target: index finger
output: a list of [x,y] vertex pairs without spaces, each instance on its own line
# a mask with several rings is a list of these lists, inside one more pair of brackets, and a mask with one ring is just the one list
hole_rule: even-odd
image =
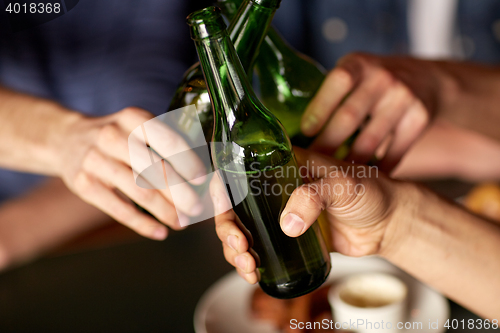
[[342,102],[344,98],[353,88],[355,84],[356,78],[355,74],[343,67],[337,67],[329,73],[315,96],[308,106],[302,118],[301,125],[302,132],[307,136],[314,136],[319,132],[336,109]]

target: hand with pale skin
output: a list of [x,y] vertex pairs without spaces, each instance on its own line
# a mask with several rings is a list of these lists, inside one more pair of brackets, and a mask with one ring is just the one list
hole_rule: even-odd
[[[373,170],[371,177],[357,178],[358,171],[365,169],[365,175],[369,175],[368,166],[357,165],[355,174],[330,173],[331,167],[346,168],[353,164],[344,164],[324,155],[297,149],[296,153],[298,163],[304,165],[307,160],[314,160],[319,178],[296,189],[292,194],[283,211],[279,222],[284,233],[291,237],[299,237],[316,221],[321,212],[325,211],[331,233],[327,238],[331,240],[330,247],[336,251],[349,256],[380,255],[423,282],[432,286],[460,304],[485,317],[494,319],[500,317],[500,286],[497,282],[500,271],[500,225],[480,218],[451,203],[419,185],[389,179],[380,172],[377,177]],[[233,210],[227,210],[229,206],[218,183],[213,183],[211,187],[217,212],[223,212],[215,218],[217,234],[223,244],[225,258],[245,280],[252,284],[258,282],[259,276],[256,263],[242,226]],[[364,190],[354,191],[356,185]]]
[[[154,117],[151,113],[137,108],[129,108],[106,117],[94,118],[79,117],[69,125],[64,145],[61,150],[60,175],[70,189],[85,201],[97,207],[118,221],[144,236],[161,240],[167,236],[167,229],[152,217],[141,212],[132,204],[131,200],[147,210],[161,222],[171,228],[178,229],[188,224],[188,215],[198,215],[203,208],[195,192],[186,184],[183,193],[183,199],[177,207],[182,213],[177,214],[169,189],[147,189],[137,186],[134,180],[130,161],[128,136],[136,128]],[[192,184],[200,184],[204,182],[204,167],[201,161],[180,136],[165,125],[157,122],[155,132],[163,134],[160,146],[151,147],[162,156],[171,156],[180,151],[186,151],[183,155],[184,161],[182,168],[178,168],[178,175],[187,179],[193,179]],[[177,173],[168,163],[166,173]]]
[[[76,112],[69,110],[54,102],[14,92],[0,87],[0,114],[3,120],[0,126],[0,166],[10,169],[60,177],[69,189],[86,202],[98,208],[119,222],[132,229],[143,236],[158,240],[166,239],[168,232],[166,225],[176,230],[187,224],[188,216],[198,215],[203,208],[195,192],[186,184],[182,203],[175,207],[169,189],[144,189],[135,184],[129,153],[129,136],[132,131],[153,118],[152,114],[142,109],[131,107],[111,115],[102,117],[88,117]],[[168,157],[184,151],[182,168],[176,168],[176,164],[164,163],[167,178],[171,176],[190,180],[192,184],[204,183],[206,171],[202,162],[177,133],[165,125],[158,122],[154,124],[157,144],[151,147],[168,161]],[[149,211],[154,217],[149,216],[136,208],[134,202]],[[175,208],[181,211],[178,216]]]

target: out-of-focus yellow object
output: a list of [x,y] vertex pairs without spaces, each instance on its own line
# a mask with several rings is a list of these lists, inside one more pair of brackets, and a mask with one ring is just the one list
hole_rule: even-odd
[[500,222],[500,185],[488,183],[480,185],[472,189],[466,197],[464,202],[466,207],[473,212],[484,216],[494,220]]

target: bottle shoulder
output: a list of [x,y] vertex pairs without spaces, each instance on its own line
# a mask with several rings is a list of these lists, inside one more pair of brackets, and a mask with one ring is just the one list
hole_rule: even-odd
[[216,150],[216,162],[217,166],[227,172],[252,174],[267,170],[273,170],[287,165],[295,161],[293,152],[288,145],[279,143],[274,141],[267,141],[246,142],[236,142],[224,149]]
[[209,111],[210,102],[207,89],[206,84],[200,64],[196,63],[187,70],[184,75],[175,92],[170,105],[169,110],[172,110],[183,107],[188,105],[195,104],[199,110]]
[[[228,110],[215,110],[219,117],[216,121],[214,136],[214,141],[222,145],[219,150],[224,152],[221,156],[235,160],[241,165],[246,165],[251,162],[259,161],[267,166],[281,163],[286,158],[283,156],[292,154],[292,148],[288,137],[284,128],[276,116],[266,109],[257,99],[248,96],[236,106]],[[219,159],[222,164],[227,164],[227,159],[225,162]]]
[[270,29],[262,44],[260,52],[256,62],[256,66],[269,69],[274,68],[275,71],[283,72],[282,68],[293,67],[303,68],[310,76],[324,76],[326,73],[326,69],[316,61],[310,57],[300,52],[287,43],[275,29]]

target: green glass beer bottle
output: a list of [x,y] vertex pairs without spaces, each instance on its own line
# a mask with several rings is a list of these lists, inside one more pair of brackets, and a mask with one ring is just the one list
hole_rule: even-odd
[[[281,121],[294,145],[305,148],[315,139],[303,135],[300,130],[301,118],[307,106],[318,90],[325,77],[325,70],[319,63],[291,47],[280,35],[276,30],[271,27],[260,48],[259,54],[255,62],[254,67],[257,73],[260,87],[259,92],[260,98],[264,105]],[[223,13],[229,20],[233,19],[242,0],[218,0],[217,5],[222,9]],[[349,148],[355,140],[356,134],[346,140],[342,146],[338,148],[335,156],[340,159],[346,158]]]
[[[283,127],[276,117],[265,108],[255,94],[225,28],[225,24],[217,7],[210,7],[189,15],[187,21],[190,26],[192,38],[195,42],[214,112],[215,121],[212,154],[213,163],[223,176],[235,212],[250,234],[249,243],[256,254],[256,260],[261,277],[259,283],[263,290],[270,295],[277,298],[290,298],[300,296],[317,288],[326,280],[331,267],[328,252],[317,222],[302,235],[296,238],[286,236],[280,228],[280,216],[293,190],[303,183],[295,160],[290,141]],[[253,0],[261,5],[275,6],[279,0]]]
[[[276,10],[279,6],[280,1],[276,1],[272,4],[262,3],[259,1],[249,0],[239,1],[240,6],[234,10],[232,23],[228,30],[231,39],[239,56],[246,73],[252,73],[254,61]],[[207,89],[199,63],[195,63],[192,67],[188,69],[176,91],[168,110],[174,110],[188,105],[195,104],[202,127],[206,142],[210,142],[212,137],[213,127],[213,114]],[[192,123],[179,118],[179,124],[180,130],[186,133],[189,132],[189,128],[183,128],[183,126],[188,127]]]

